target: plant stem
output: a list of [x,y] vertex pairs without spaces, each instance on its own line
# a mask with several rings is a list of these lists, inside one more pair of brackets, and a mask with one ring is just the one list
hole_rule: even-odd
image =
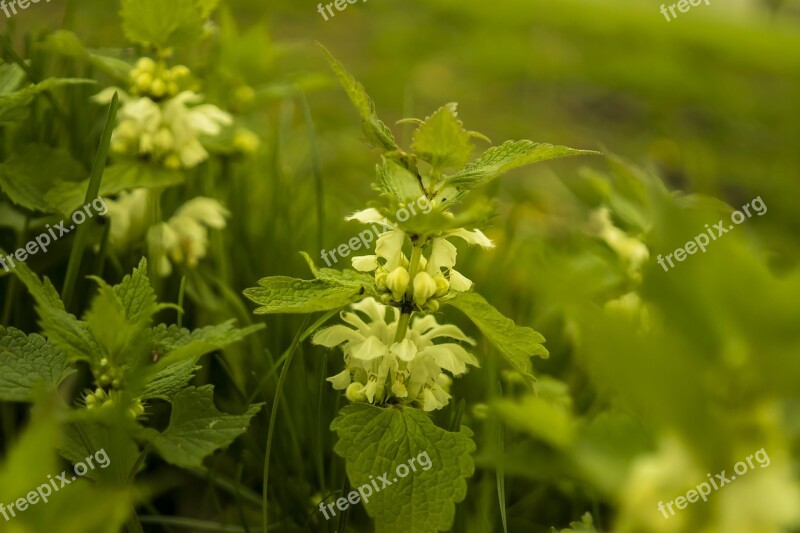
[[406,299],[408,303],[408,307],[404,306],[398,324],[394,340],[394,342],[401,342],[405,337],[410,320],[413,313],[410,309],[411,302],[413,302],[413,286],[414,278],[418,272],[422,250],[422,244],[413,244],[412,254],[409,263],[409,276],[410,278],[406,294]]
[[301,331],[296,335],[291,345],[288,349],[286,359],[280,375],[276,389],[275,396],[270,417],[264,462],[262,497],[262,531],[268,531],[268,491],[269,469],[272,441],[274,435],[278,409],[283,392],[283,389],[293,357],[301,341],[303,334],[303,330],[308,322],[308,316],[304,321],[301,327]]
[[[94,163],[84,203],[87,204],[99,196],[101,183],[107,159],[111,136],[115,122],[119,98],[116,92],[109,107],[103,132]],[[62,298],[65,308],[69,309],[78,277],[83,253],[87,243],[90,228],[88,224],[83,224],[78,226],[70,256],[65,280],[62,292]]]

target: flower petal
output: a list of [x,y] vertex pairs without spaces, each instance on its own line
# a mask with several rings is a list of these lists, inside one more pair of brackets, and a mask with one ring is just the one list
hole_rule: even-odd
[[444,238],[435,238],[433,241],[430,256],[427,263],[426,270],[430,275],[434,276],[441,273],[441,268],[450,269],[456,264],[457,251],[456,247]]
[[333,388],[337,390],[341,390],[346,389],[351,382],[350,370],[345,369],[345,370],[334,376],[327,378],[326,380],[332,383]]
[[417,346],[411,340],[406,338],[402,341],[391,346],[390,351],[397,356],[400,360],[408,362],[412,361],[415,357],[417,353]]
[[330,348],[337,346],[345,342],[363,342],[365,337],[352,329],[342,325],[335,325],[321,330],[316,333],[313,338],[312,343]]
[[363,256],[353,257],[351,260],[353,268],[358,271],[365,272],[369,272],[373,271],[378,268],[377,255],[369,255]]
[[469,290],[472,285],[472,281],[465,277],[455,270],[451,269],[449,273],[449,281],[451,289],[457,292],[464,292]]
[[353,347],[352,356],[353,358],[367,361],[386,355],[388,348],[381,340],[374,336],[370,336],[368,339],[359,345]]
[[386,226],[390,226],[387,218],[374,208],[368,208],[368,209],[356,212],[344,219],[347,221],[355,220],[364,224],[379,223]]
[[494,243],[479,229],[469,230],[462,228],[447,232],[448,235],[459,237],[466,241],[469,244],[474,244],[480,246],[480,247],[489,249],[494,247]]

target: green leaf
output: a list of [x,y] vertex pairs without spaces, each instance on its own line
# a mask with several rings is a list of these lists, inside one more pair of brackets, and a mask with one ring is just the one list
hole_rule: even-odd
[[257,314],[290,313],[310,313],[329,310],[344,307],[364,297],[367,290],[366,286],[362,284],[342,284],[338,282],[320,279],[312,280],[304,280],[280,276],[260,279],[259,283],[260,287],[246,289],[243,295],[261,306],[253,312]]
[[57,181],[73,182],[84,177],[86,173],[85,169],[65,150],[40,144],[27,144],[16,148],[7,160],[0,165],[0,185],[4,191],[14,203],[30,210],[45,212],[51,212],[56,210],[46,201],[46,196]]
[[143,257],[131,275],[126,275],[121,282],[113,288],[115,294],[121,304],[127,319],[135,324],[149,325],[155,312],[159,309],[155,292],[151,285],[147,272],[147,260]]
[[[139,448],[131,435],[133,421],[127,418],[123,406],[116,406],[112,411],[108,408],[103,408],[103,422],[93,419],[77,421],[70,424],[65,429],[63,442],[59,450],[62,456],[74,464],[83,461],[90,456],[94,456],[98,451],[103,450],[109,461],[104,468],[100,463],[86,474],[87,478],[97,481],[107,487],[123,487],[127,485],[131,473],[140,454]],[[98,413],[85,411],[80,414],[94,417]]]
[[141,398],[160,398],[168,400],[190,380],[196,368],[195,365],[201,356],[232,344],[263,328],[263,323],[241,328],[233,328],[234,321],[230,320],[223,323],[198,329],[191,332],[182,327],[161,325],[151,330],[150,337],[154,354],[160,358],[155,365],[147,368],[146,376]]
[[56,88],[61,86],[79,84],[94,84],[95,80],[71,78],[49,78],[39,83],[29,85],[15,92],[4,94],[0,94],[0,123],[17,121],[27,116],[26,106],[33,100],[35,96],[45,91]]
[[424,192],[418,179],[415,175],[406,168],[391,159],[382,158],[382,163],[376,166],[377,179],[373,187],[379,192],[386,194],[395,200],[400,203],[407,203],[416,200],[422,196]]
[[96,354],[100,353],[100,348],[92,336],[87,326],[73,315],[67,312],[57,292],[47,277],[42,281],[23,263],[17,263],[14,272],[27,288],[36,302],[36,310],[39,317],[39,322],[45,336],[64,351],[69,361],[83,360],[90,361]]
[[243,415],[229,415],[216,410],[213,399],[213,386],[207,385],[199,388],[190,387],[177,394],[173,402],[173,409],[169,426],[164,432],[159,434],[153,430],[147,432],[148,437],[163,458],[174,465],[189,468],[201,467],[203,459],[215,451],[228,446],[237,437],[245,432],[251,418],[261,409],[264,404],[251,405]]
[[[78,37],[72,32],[64,30],[58,30],[47,36],[45,40],[37,44],[36,47],[51,53],[69,57],[85,62],[107,75],[117,80],[123,80],[127,81],[132,67],[129,63],[117,57],[97,52],[85,47]],[[117,54],[122,55],[121,49]]]
[[59,384],[74,371],[60,348],[46,341],[45,337],[35,334],[26,336],[23,332],[13,328],[6,329],[0,325],[0,400],[23,402],[32,401],[32,393],[40,387],[51,391],[56,390]]
[[[392,484],[372,493],[364,503],[368,514],[375,519],[375,530],[379,533],[409,532],[424,533],[450,530],[453,525],[456,504],[466,498],[467,488],[466,479],[474,473],[474,463],[471,454],[475,449],[471,431],[463,425],[459,433],[449,432],[437,427],[425,413],[417,409],[381,408],[366,404],[353,404],[344,408],[330,426],[340,438],[333,450],[346,460],[346,468],[352,489],[371,485],[372,478],[381,488],[383,483],[377,479],[383,475]],[[397,467],[404,464],[413,469],[404,477],[398,475]]]
[[122,0],[121,7],[122,26],[126,37],[130,40],[147,46],[152,45],[162,48],[170,46],[190,44],[201,37],[205,20],[204,14],[212,3],[207,1],[200,3],[193,0],[171,0],[167,2],[160,0]]
[[[34,507],[12,518],[9,512],[10,523],[3,520],[4,526],[3,530],[12,533],[32,533],[46,531],[80,531],[96,533],[118,533],[125,522],[133,502],[131,495],[126,492],[100,488],[86,479],[70,480],[70,470],[65,470],[70,486],[60,491],[52,491],[46,504],[42,500]],[[33,418],[13,447],[6,455],[4,464],[0,468],[0,501],[7,505],[40,488],[45,493],[44,486],[49,486],[49,477],[55,479],[62,471],[63,465],[58,459],[56,449],[60,434],[56,414],[40,405],[34,412]],[[112,464],[118,458],[109,454]],[[84,460],[88,454],[84,454],[80,460]]]
[[26,75],[22,69],[16,63],[5,63],[0,65],[0,95],[6,95],[15,92],[16,90],[24,80]]
[[457,103],[450,103],[441,107],[425,120],[413,134],[412,149],[419,159],[426,161],[435,169],[439,170],[447,168],[460,168],[468,162],[474,148],[470,134],[463,128],[463,124],[457,117]]
[[138,398],[142,400],[151,399],[162,399],[168,401],[172,401],[176,394],[185,388],[194,376],[195,372],[202,367],[196,365],[196,359],[186,359],[165,366],[150,376],[149,380],[142,393]]
[[480,295],[473,292],[460,293],[448,303],[463,312],[469,319],[473,321],[490,342],[501,352],[512,367],[523,375],[529,383],[533,383],[534,379],[530,357],[535,355],[545,358],[549,356],[547,349],[541,344],[545,339],[541,334],[528,327],[517,326],[512,320],[505,317],[499,312]]
[[389,128],[378,118],[373,101],[366,92],[364,88],[326,48],[318,43],[328,60],[334,72],[363,121],[363,130],[368,142],[372,145],[385,151],[392,152],[401,151]]
[[300,252],[316,279],[337,284],[344,287],[350,287],[356,289],[365,288],[364,294],[368,296],[377,296],[374,279],[371,275],[351,269],[347,269],[340,270],[329,268],[318,268],[309,255],[305,252]]
[[500,400],[491,406],[510,428],[527,433],[537,439],[541,439],[556,448],[564,449],[573,443],[575,432],[575,422],[569,410],[563,406],[533,394],[527,394],[519,400]]
[[94,354],[93,361],[98,363],[102,357],[107,357],[113,364],[124,364],[131,367],[141,364],[146,346],[147,323],[135,323],[126,316],[126,311],[116,294],[114,288],[106,284],[103,280],[96,278],[100,285],[98,292],[93,299],[88,310],[85,314],[84,320],[89,330],[101,349]]
[[[129,189],[138,188],[164,188],[182,183],[185,178],[180,171],[170,170],[149,162],[128,160],[123,160],[105,168],[99,192],[100,197],[110,196]],[[65,215],[69,215],[85,203],[85,196],[89,183],[88,179],[80,182],[72,182],[60,181],[53,185],[51,189],[45,196],[45,201],[54,209]]]
[[501,146],[489,148],[477,159],[458,172],[447,177],[445,181],[446,186],[455,187],[460,190],[465,191],[473,189],[492,180],[513,169],[538,162],[553,159],[579,155],[599,154],[599,152],[573,149],[568,147],[537,143],[528,140],[506,141]]
[[[570,528],[561,530],[561,533],[583,532],[584,533],[598,533],[594,526],[592,517],[590,513],[585,512],[580,522],[570,522]],[[555,528],[551,528],[551,533],[560,533]]]

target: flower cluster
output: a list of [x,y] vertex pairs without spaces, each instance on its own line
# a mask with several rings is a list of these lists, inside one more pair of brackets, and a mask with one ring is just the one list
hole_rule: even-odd
[[189,76],[189,70],[181,64],[168,70],[164,64],[157,65],[150,59],[142,58],[131,72],[131,95],[115,87],[110,87],[95,95],[94,100],[105,105],[110,102],[114,93],[118,92],[122,104],[118,114],[119,123],[112,134],[111,151],[116,153],[148,158],[169,168],[193,168],[208,158],[208,153],[201,142],[203,136],[217,136],[222,132],[222,128],[233,123],[231,115],[210,104],[202,104],[203,97],[190,90],[181,90],[181,81]]
[[390,228],[376,240],[375,254],[352,258],[352,265],[358,271],[374,273],[377,289],[382,292],[381,303],[400,306],[410,304],[413,310],[419,311],[436,312],[439,308],[439,301],[448,296],[451,291],[461,292],[469,290],[473,284],[470,280],[454,269],[458,250],[448,239],[452,237],[458,237],[470,244],[475,244],[487,249],[494,246],[491,240],[479,230],[457,229],[443,232],[429,239],[427,249],[427,258],[424,251],[420,253],[417,265],[411,266],[410,261],[402,251],[408,234],[394,225],[376,209],[371,208],[356,213],[346,219],[358,221],[365,224],[378,223]]
[[399,319],[397,309],[380,304],[371,297],[351,305],[353,312],[342,312],[341,319],[352,327],[339,324],[319,331],[313,338],[313,343],[330,348],[341,345],[346,366],[342,372],[328,379],[336,390],[346,390],[347,399],[375,404],[406,403],[431,411],[444,407],[450,400],[449,388],[451,381],[445,370],[455,377],[467,372],[467,365],[479,366],[477,359],[457,342],[433,342],[438,340],[449,339],[474,345],[474,341],[454,325],[440,325],[432,315],[414,316],[403,340],[395,342]]
[[208,241],[208,228],[221,229],[226,226],[226,218],[231,215],[220,203],[211,198],[197,197],[182,205],[169,220],[154,227],[152,231],[156,245],[162,252],[158,266],[158,272],[163,276],[169,275],[173,269],[170,260],[176,264],[184,264],[190,268],[195,268],[199,260],[207,255]]
[[183,264],[190,268],[196,267],[199,260],[206,256],[208,245],[208,228],[221,229],[226,226],[226,219],[230,214],[217,200],[203,197],[197,197],[183,204],[168,221],[155,226],[148,231],[147,221],[148,203],[151,199],[151,192],[146,189],[136,189],[121,193],[116,200],[107,200],[108,214],[111,221],[110,241],[116,250],[126,251],[136,244],[147,238],[154,252],[159,255],[157,272],[163,276],[168,276],[172,271],[172,263]]

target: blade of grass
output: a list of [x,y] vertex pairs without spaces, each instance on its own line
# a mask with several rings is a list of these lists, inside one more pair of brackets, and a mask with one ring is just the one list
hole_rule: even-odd
[[311,161],[311,168],[315,183],[315,191],[317,212],[318,246],[322,250],[324,246],[324,230],[325,220],[323,183],[319,153],[316,138],[315,128],[309,104],[306,95],[303,91],[298,89],[299,97],[303,112],[306,129],[308,133]]
[[262,503],[262,519],[263,531],[267,531],[269,526],[268,515],[268,488],[270,456],[278,409],[283,392],[283,387],[286,380],[293,356],[300,344],[303,335],[302,331],[305,327],[310,317],[306,317],[298,333],[295,337],[287,352],[287,356],[278,381],[271,413],[268,432],[264,463]]
[[[94,163],[85,200],[86,204],[98,197],[101,183],[107,159],[111,137],[115,122],[119,99],[118,95],[115,91],[109,108],[101,139]],[[70,255],[64,286],[62,290],[62,299],[66,309],[70,309],[70,304],[72,299],[80,268],[83,253],[88,239],[89,225],[83,224],[78,226],[77,231]]]
[[[504,533],[508,533],[507,524],[506,495],[505,487],[504,468],[499,460],[496,470],[497,489],[501,519]],[[504,453],[504,425],[501,421],[496,421],[494,427],[496,434],[496,456],[502,458]],[[498,383],[498,387],[502,395],[502,387]]]
[[316,422],[315,426],[319,434],[319,438],[315,439],[316,443],[316,452],[315,457],[318,474],[321,492],[326,492],[326,487],[323,456],[324,456],[323,444],[324,440],[322,437],[326,432],[326,428],[323,428],[323,407],[324,393],[326,384],[327,364],[328,356],[325,352],[321,364],[316,415]]
[[[337,531],[337,533],[344,533],[346,529],[347,518],[350,506],[341,511]],[[346,474],[344,477],[344,482],[342,492],[343,497],[347,497],[350,492],[350,484],[349,479]]]

